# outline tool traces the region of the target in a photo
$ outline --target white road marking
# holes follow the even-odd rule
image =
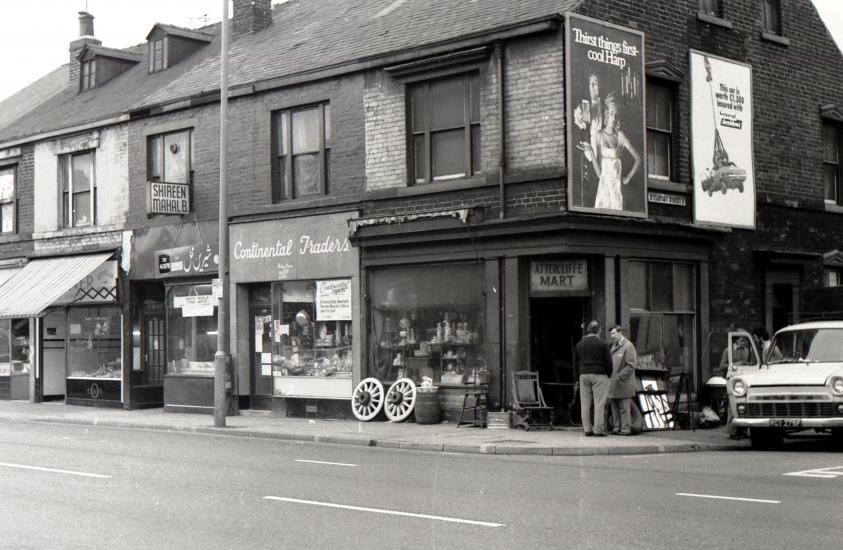
[[[467,524],[491,527],[502,527],[504,524],[438,516],[397,511],[332,503],[291,498],[272,496],[264,496],[263,499],[270,500],[335,508],[384,514],[435,520],[447,522]]]
[[[788,476],[807,477],[815,478],[832,479],[836,477],[843,477],[843,466],[838,466],[836,467],[832,467],[799,471],[795,472],[783,473],[782,475]]]
[[[82,472],[48,468],[17,464],[0,462],[0,466],[4,467],[40,471],[44,472],[55,473],[88,477],[103,479],[108,479],[113,476],[107,475],[97,474]]]
[[[318,464],[327,465],[331,465],[349,467],[357,467],[357,464],[343,463],[330,462],[310,460],[300,459],[296,459],[295,462],[306,463]]]
[[[738,501],[761,503],[776,504],[782,503],[781,501],[775,500],[757,499],[738,497],[734,497],[711,495],[698,494],[682,493],[676,493],[676,496],[683,496],[701,498],[716,499]]]

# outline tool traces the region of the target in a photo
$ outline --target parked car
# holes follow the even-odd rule
[[[740,430],[748,428],[753,448],[767,448],[780,445],[783,437],[789,433],[809,429],[831,432],[837,443],[843,443],[843,321],[822,321],[794,325],[783,328],[776,333],[765,357],[761,357],[755,342],[744,332],[729,333],[729,347],[737,338],[746,338],[750,344],[750,362],[735,367],[736,375],[729,378],[727,385],[733,425]],[[733,371],[731,355],[729,370]]]

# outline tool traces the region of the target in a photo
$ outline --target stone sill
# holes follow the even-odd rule
[[[786,47],[790,46],[790,40],[786,37],[765,31],[761,33],[761,39],[772,42]]]
[[[649,190],[664,191],[678,193],[691,193],[691,186],[686,184],[679,183],[668,180],[649,177],[647,183],[647,189]]]
[[[697,12],[697,19],[702,22],[713,25],[728,29],[732,29],[733,25],[730,21],[714,16],[707,14],[703,12]]]
[[[827,212],[834,213],[843,214],[843,205],[839,205],[835,203],[826,201],[825,206],[825,211]]]

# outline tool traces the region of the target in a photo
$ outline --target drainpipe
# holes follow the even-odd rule
[[[505,190],[504,183],[505,161],[505,131],[504,92],[505,88],[504,77],[504,44],[501,40],[495,43],[495,52],[497,64],[498,94],[499,152],[498,168],[499,188],[499,219],[505,219]]]

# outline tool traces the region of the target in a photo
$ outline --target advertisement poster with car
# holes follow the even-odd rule
[[[645,97],[643,72],[644,36],[642,32],[568,13],[566,40],[566,74],[568,166],[568,204],[570,210],[587,211],[618,215],[643,217],[647,216],[644,113]]]
[[[743,228],[755,228],[755,184],[753,160],[752,81],[751,66],[702,52],[690,50],[692,158],[694,191],[694,218],[696,222]]]

